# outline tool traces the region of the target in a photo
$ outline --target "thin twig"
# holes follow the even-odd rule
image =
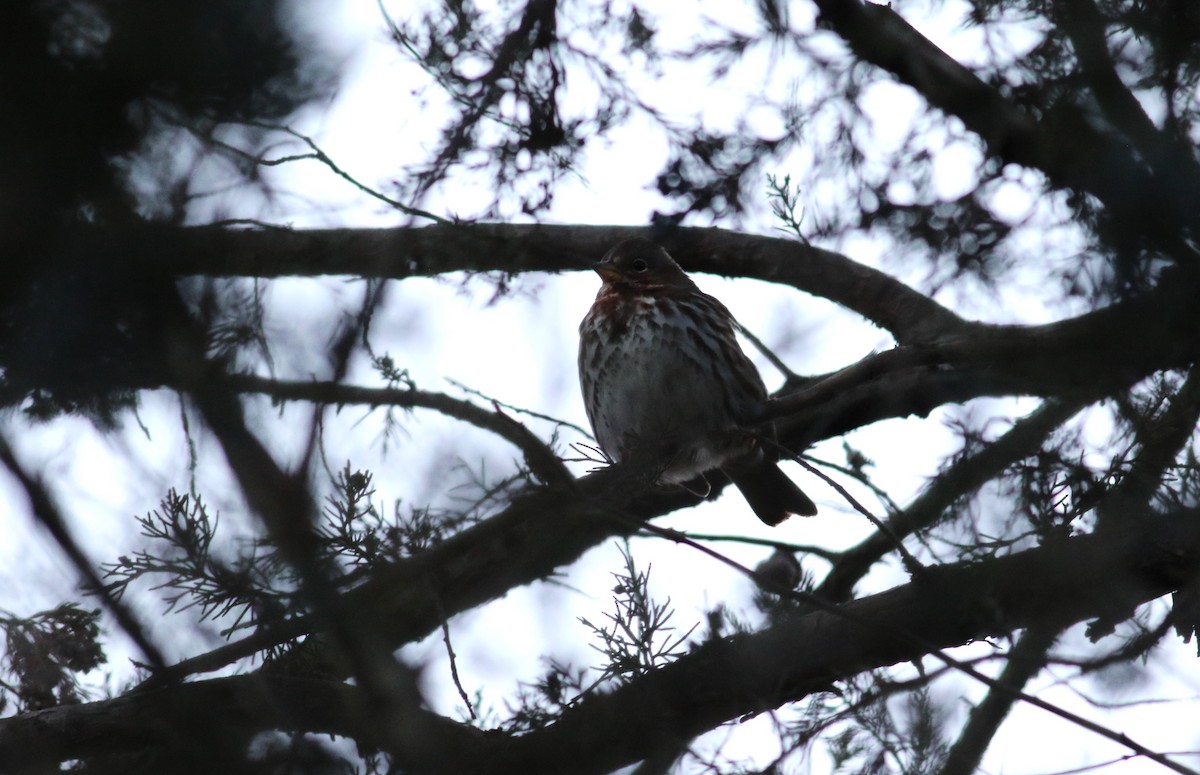
[[[841,552],[832,551],[823,547],[807,544],[798,544],[768,539],[757,538],[746,536],[694,533],[686,533],[680,532],[696,541],[733,542],[768,547],[796,553],[800,552],[820,557],[830,562],[834,562],[841,557]],[[652,533],[648,535],[658,535]]]
[[[904,547],[902,539],[895,533],[887,523],[874,516],[871,512],[856,499],[838,482],[797,455],[789,454],[790,458],[832,487],[857,511],[869,520],[879,532],[887,536],[892,541],[906,568],[910,574],[915,575],[924,570],[924,566]]]
[[[783,361],[754,334],[747,328],[735,320],[735,324],[739,332],[781,373],[789,384],[800,379]]]
[[[925,568],[904,546],[901,538],[883,521],[876,517],[839,483],[769,436],[761,434],[755,434],[761,443],[771,446],[780,452],[782,456],[797,463],[829,485],[856,511],[865,517],[881,533],[888,536],[910,575],[917,575]]]
[[[327,153],[320,148],[312,138],[289,127],[255,122],[243,122],[250,126],[283,132],[304,143],[310,149],[309,153],[292,154],[268,159],[247,152],[240,148],[215,138],[208,138],[213,144],[255,164],[267,167],[279,166],[290,163],[309,160],[318,162],[362,192],[409,216],[427,219],[440,224],[450,224],[452,221],[427,211],[406,205],[363,183],[340,167]]]
[[[1048,400],[1037,409],[1019,420],[1003,435],[976,452],[961,457],[943,471],[903,510],[892,516],[890,520],[893,532],[904,536],[915,534],[935,524],[956,500],[977,489],[1014,461],[1034,453],[1052,432],[1090,403],[1089,397],[1070,401]],[[876,533],[845,551],[843,562],[832,570],[819,588],[825,598],[844,599],[870,566],[889,550],[892,540],[884,534]]]
[[[578,432],[590,439],[595,439],[586,429],[580,426],[558,418],[504,402],[451,378],[447,378],[446,381],[466,393],[485,400],[494,405],[516,413],[547,421],[561,427],[565,427]]]
[[[436,602],[441,620],[441,626],[444,643],[449,661],[450,670],[453,682],[470,715],[471,719],[477,719],[478,717],[469,697],[462,684],[457,667],[457,656],[452,645],[449,624],[441,605],[440,598],[437,598]]]
[[[883,488],[877,485],[863,472],[852,467],[819,458],[805,453],[802,457],[815,465],[821,466],[850,477],[869,489],[885,506],[891,515],[901,510],[899,506]]]

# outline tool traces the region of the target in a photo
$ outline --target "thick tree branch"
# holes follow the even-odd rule
[[[1034,327],[994,326],[966,322],[894,279],[842,257],[787,240],[733,234],[713,229],[678,229],[663,237],[693,269],[719,269],[729,264],[745,275],[790,283],[840,302],[892,331],[903,347],[872,357],[831,377],[810,381],[770,409],[773,416],[794,415],[792,442],[801,445],[888,417],[924,414],[940,404],[987,395],[1067,395],[1079,391],[1094,392],[1098,383],[1117,389],[1158,370],[1187,366],[1195,357],[1198,323],[1188,310],[1197,283],[1181,271],[1144,297],[1058,323]],[[395,278],[455,271],[499,270],[513,272],[560,269],[589,261],[619,239],[645,230],[615,227],[508,226],[496,224],[413,229],[311,232],[234,232],[219,229],[147,230],[161,235],[128,245],[143,260],[174,256],[174,271],[255,275],[343,273]],[[170,384],[170,375],[163,374],[158,384]]]
[[[641,680],[568,710],[557,724],[510,742],[501,755],[463,762],[462,770],[493,771],[552,772],[565,761],[586,761],[590,772],[605,772],[646,755],[667,739],[685,739],[734,718],[772,708],[828,686],[830,681],[874,667],[888,665],[969,640],[1036,625],[1062,626],[1108,612],[1115,603],[1145,602],[1166,593],[1197,571],[1200,543],[1200,521],[1190,512],[1148,519],[1137,529],[1112,538],[1082,537],[1003,558],[939,568],[921,580],[844,606],[849,618],[834,612],[815,612],[756,634],[707,644],[697,652]],[[582,749],[595,754],[580,757]]]
[[[587,267],[620,240],[648,234],[660,240],[688,271],[712,272],[783,283],[836,302],[893,333],[898,342],[923,341],[959,332],[964,321],[944,307],[892,277],[833,252],[783,238],[740,234],[722,229],[682,227],[654,232],[644,227],[517,224],[488,223],[371,229],[288,230],[284,229],[240,230],[212,227],[181,229],[145,226],[134,233],[107,237],[120,243],[120,255],[183,275],[265,277],[342,275],[393,280],[460,272],[556,272]],[[102,239],[100,234],[81,232],[77,239],[86,242]]]
[[[246,675],[132,692],[115,699],[78,705],[65,705],[0,721],[0,759],[9,773],[72,759],[124,752],[141,753],[184,744],[184,734],[199,734],[222,741],[222,755],[232,751],[242,756],[249,741],[261,731],[275,729],[318,732],[353,737],[367,749],[382,744],[381,731],[362,690],[339,682],[279,676]],[[425,711],[417,711],[425,722],[436,727],[439,743],[448,744],[456,738],[480,734]],[[212,752],[190,750],[187,764],[201,764],[195,758]],[[192,772],[206,769],[199,765]]]
[[[1136,144],[1138,149],[1147,160],[1156,163],[1162,161],[1163,139],[1159,131],[1128,87],[1121,81],[1108,49],[1103,18],[1092,0],[1065,0],[1050,6],[1071,42],[1083,76],[1108,120]]]
[[[957,500],[996,476],[1005,466],[1035,452],[1048,434],[1086,406],[1092,399],[1082,398],[1072,401],[1052,401],[1017,423],[1005,434],[976,453],[958,460],[941,473],[905,510],[888,521],[893,533],[902,537],[931,526]],[[1148,422],[1137,434],[1140,452],[1119,486],[1105,494],[1096,507],[1102,524],[1107,524],[1109,514],[1121,515],[1145,508],[1160,485],[1163,476],[1194,432],[1200,417],[1200,375],[1194,371],[1175,394],[1161,417]],[[893,536],[877,532],[844,552],[816,591],[826,599],[838,601],[848,598],[855,584],[874,563],[894,549]]]
[[[1200,369],[1194,369],[1171,398],[1167,407],[1160,416],[1149,421],[1142,427],[1137,429],[1136,439],[1140,450],[1117,489],[1097,506],[1098,526],[1107,526],[1111,517],[1119,518],[1132,507],[1137,508],[1149,503],[1162,483],[1164,476],[1176,462],[1179,454],[1188,444],[1200,422]]]
[[[901,347],[871,356],[843,370],[786,390],[766,407],[765,416],[779,418],[780,437],[795,449],[885,418],[925,414],[939,405],[987,395],[1030,395],[1065,398],[1091,397],[1122,389],[1158,371],[1189,367],[1200,354],[1200,319],[1190,310],[1195,284],[1185,275],[1175,276],[1147,296],[1056,323],[1031,327],[975,325],[969,335],[928,345]]]
[[[752,278],[791,286],[842,305],[888,331],[902,344],[915,344],[963,335],[971,331],[971,324],[923,294],[885,274],[836,253],[792,240],[743,234],[720,229],[682,228],[668,232],[662,242],[681,261],[686,269]]]
[[[613,467],[581,478],[575,489],[539,488],[518,497],[503,511],[419,554],[399,561],[379,571],[361,585],[342,595],[340,606],[362,621],[372,621],[372,634],[395,647],[419,639],[436,630],[446,618],[503,596],[508,590],[545,578],[608,538],[633,534],[646,519],[697,503],[697,498],[683,491],[652,491],[642,477],[631,476],[625,467]],[[297,620],[263,630],[214,651],[182,662],[170,672],[180,675],[213,670],[319,628],[311,621]],[[334,652],[323,655],[331,661],[330,669],[345,675],[348,667]],[[331,645],[321,636],[321,649]]]
[[[606,772],[649,756],[670,740],[683,740],[733,719],[779,707],[865,670],[914,659],[932,651],[1023,628],[1058,628],[1155,599],[1179,587],[1200,570],[1200,514],[1193,510],[1140,518],[1134,529],[1066,539],[1013,555],[932,569],[915,582],[847,604],[839,611],[815,611],[755,633],[708,642],[689,655],[612,692],[583,699],[547,728],[519,737],[483,734],[434,717],[423,719],[437,754],[415,763],[404,748],[393,749],[399,763],[422,772],[561,772],[568,762],[573,773]],[[0,761],[47,761],[77,758],[90,752],[153,744],[155,729],[193,727],[179,713],[239,736],[271,727],[369,737],[371,726],[360,724],[361,714],[341,712],[363,704],[351,686],[257,676],[245,676],[125,695],[115,700],[28,714],[0,722]],[[1153,752],[1115,733],[1114,737],[1145,756]]]

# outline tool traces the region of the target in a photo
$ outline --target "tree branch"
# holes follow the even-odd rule
[[[158,647],[149,637],[136,616],[123,601],[111,593],[68,527],[66,519],[43,483],[28,472],[17,460],[6,438],[0,434],[0,462],[18,482],[25,492],[34,516],[50,534],[80,575],[86,589],[95,593],[114,617],[121,628],[138,647],[148,666],[154,670],[162,670],[166,664]]]
[[[1134,95],[1121,80],[1110,55],[1105,35],[1104,20],[1092,0],[1064,0],[1049,7],[1059,16],[1061,28],[1070,40],[1082,74],[1108,120],[1134,142],[1144,157],[1153,163],[1162,161],[1163,144],[1161,135]]]
[[[903,510],[888,521],[889,526],[896,535],[903,537],[933,526],[954,502],[975,490],[994,477],[1008,465],[1037,451],[1047,436],[1086,405],[1086,401],[1074,402],[1051,401],[1018,422],[1001,437],[985,446],[977,452],[957,460],[943,471]],[[876,532],[844,552],[815,591],[818,596],[833,601],[843,601],[851,596],[853,588],[874,563],[894,549],[893,538],[881,532]]]
[[[444,619],[503,596],[508,590],[545,578],[608,538],[634,534],[646,519],[697,503],[698,498],[683,491],[651,490],[643,477],[633,476],[624,466],[614,466],[579,479],[575,490],[538,488],[514,499],[503,511],[413,557],[406,558],[376,572],[361,585],[343,594],[338,605],[360,620],[372,622],[372,634],[394,647],[420,639],[437,629]],[[179,663],[168,671],[173,676],[211,671],[307,633],[320,630],[312,620],[297,619],[259,631],[239,641]],[[312,648],[324,649],[332,670],[347,675],[348,667],[325,636],[310,638]]]
[[[917,658],[932,647],[945,648],[974,639],[1035,625],[1061,626],[1105,613],[1115,600],[1144,602],[1159,597],[1197,571],[1200,527],[1194,511],[1149,520],[1118,538],[1081,537],[1003,558],[936,568],[916,582],[845,605],[848,619],[835,612],[814,612],[752,635],[712,642],[643,680],[580,704],[552,726],[511,742],[502,758],[489,760],[495,771],[552,772],[554,762],[587,760],[591,772],[605,772],[649,753],[662,739],[685,739],[731,719],[767,710],[827,687],[830,681],[868,669]],[[593,740],[596,729],[612,736],[595,744],[596,759],[580,755],[580,743]],[[1138,745],[1144,756],[1153,753]]]
[[[261,521],[281,555],[300,579],[300,596],[308,605],[312,616],[357,681],[379,737],[392,747],[403,747],[422,765],[429,750],[428,714],[421,711],[417,683],[411,671],[395,661],[385,639],[352,607],[343,606],[334,583],[335,572],[322,561],[313,524],[316,512],[303,470],[296,476],[285,473],[245,425],[241,403],[221,380],[218,365],[206,360],[198,330],[182,330],[176,338],[173,365],[179,380],[217,439],[250,508]]]
[[[902,347],[869,358],[836,374],[789,387],[788,396],[770,407],[771,416],[794,415],[792,446],[803,445],[880,419],[926,413],[938,405],[988,395],[1069,395],[1081,391],[1094,394],[1098,384],[1116,390],[1158,370],[1185,367],[1196,358],[1199,323],[1189,310],[1198,283],[1185,272],[1164,275],[1161,286],[1140,298],[1043,327],[997,326],[967,322],[894,279],[841,257],[793,241],[733,234],[714,229],[671,229],[664,240],[694,269],[714,270],[733,265],[742,275],[787,282],[838,301],[893,332]],[[619,239],[646,231],[633,228],[490,224],[416,229],[240,232],[218,229],[144,229],[161,236],[128,243],[136,261],[171,256],[179,273],[263,275],[341,273],[394,278],[457,271],[554,271],[589,261]],[[129,385],[136,389],[170,383],[170,374],[162,374],[157,384]]]
[[[742,234],[715,228],[682,227],[661,231],[640,227],[485,223],[383,229],[267,230],[236,230],[213,227],[185,229],[145,226],[134,233],[112,237],[121,243],[120,255],[183,275],[267,277],[344,275],[368,278],[401,279],[458,272],[554,272],[585,268],[622,239],[648,236],[658,238],[688,271],[713,272],[783,283],[843,305],[893,333],[898,342],[924,341],[957,333],[965,322],[941,305],[895,279],[834,252],[782,238]],[[99,234],[82,230],[77,238],[84,241],[102,239]]]
[[[1166,594],[1200,571],[1200,511],[1190,510],[1143,517],[1129,530],[1066,539],[1013,555],[931,569],[915,582],[847,604],[840,611],[814,611],[754,633],[708,642],[673,663],[608,693],[585,698],[546,728],[518,737],[480,733],[420,711],[436,755],[424,751],[415,770],[423,772],[560,772],[567,761],[577,773],[604,773],[652,755],[669,740],[687,739],[731,720],[769,710],[827,688],[830,682],[972,640],[1032,627],[1056,629]],[[153,744],[156,729],[193,727],[195,720],[239,734],[275,728],[363,736],[371,729],[345,720],[362,718],[345,708],[363,707],[355,686],[274,677],[242,676],[125,695],[115,700],[38,712],[0,721],[0,761],[54,761],[78,758],[90,752]],[[1116,732],[1107,736],[1180,772],[1188,770]],[[401,767],[413,762],[407,750],[392,749]]]
[[[932,106],[958,118],[986,144],[989,153],[1002,160],[1043,171],[1055,186],[1081,190],[1096,196],[1134,232],[1147,234],[1178,256],[1195,256],[1179,236],[1197,228],[1197,214],[1191,204],[1200,198],[1200,177],[1186,174],[1195,164],[1169,171],[1165,179],[1128,150],[1126,139],[1095,130],[1075,105],[1059,104],[1041,123],[1009,101],[909,25],[890,5],[878,5],[860,0],[815,0],[821,19],[844,39],[857,57],[888,71],[920,93]]]
[[[1133,463],[1117,488],[1097,506],[1098,526],[1107,526],[1111,514],[1119,518],[1126,511],[1149,503],[1160,486],[1164,475],[1176,461],[1179,454],[1188,444],[1200,422],[1200,369],[1194,368],[1171,398],[1169,404],[1160,416],[1150,421],[1137,431],[1136,439],[1140,449]]]
[[[794,449],[882,419],[926,414],[939,405],[987,395],[1030,395],[1065,398],[1094,397],[1125,388],[1157,371],[1189,367],[1200,353],[1200,321],[1189,306],[1195,286],[1186,274],[1172,277],[1146,296],[1059,322],[1038,326],[986,326],[978,324],[964,337],[918,346],[904,346],[868,357],[838,372],[806,381],[804,386],[787,388],[765,407],[764,417],[778,417],[779,437]]]
[[[1014,691],[992,689],[971,711],[967,722],[949,751],[939,775],[972,775],[978,771],[983,756],[1003,721],[1017,702],[1017,697],[1012,691],[1022,692],[1026,684],[1046,666],[1048,651],[1061,632],[1057,627],[1033,627],[1025,631],[1015,645],[1010,649],[1005,667],[996,681]]]
[[[249,374],[232,374],[224,382],[234,391],[245,393],[259,393],[281,401],[306,401],[321,405],[340,406],[350,404],[430,409],[466,422],[496,434],[520,449],[530,470],[548,485],[570,486],[574,479],[562,462],[544,442],[520,423],[499,411],[488,411],[472,403],[434,392],[403,388],[369,388],[330,382],[305,382],[277,380]]]
[[[225,751],[241,749],[256,733],[273,729],[317,732],[351,737],[368,749],[381,745],[380,731],[364,692],[360,688],[334,681],[257,674],[236,676],[132,692],[114,699],[42,710],[0,721],[0,758],[8,772],[19,772],[71,759],[124,752],[143,753],[179,744],[181,731],[202,732],[224,742]],[[437,741],[444,746],[459,738],[477,737],[483,733],[458,725],[424,710],[417,710],[424,723],[437,726]],[[192,749],[187,763],[194,766],[207,752]],[[202,766],[187,771],[203,771]]]

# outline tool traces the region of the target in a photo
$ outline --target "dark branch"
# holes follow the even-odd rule
[[[559,772],[568,761],[575,773],[607,772],[649,756],[670,740],[687,739],[728,721],[774,708],[828,688],[833,681],[977,639],[1031,627],[1052,629],[1152,600],[1177,588],[1200,569],[1200,515],[1195,510],[1140,518],[1134,529],[1067,539],[1009,556],[931,569],[915,582],[846,605],[840,611],[808,613],[756,633],[707,642],[692,653],[612,692],[583,699],[549,727],[519,737],[491,736],[420,712],[436,755],[422,752],[417,770],[424,772]],[[115,700],[28,714],[0,722],[0,760],[45,762],[76,758],[90,752],[148,745],[162,723],[187,729],[198,719],[236,735],[276,728],[369,737],[372,727],[351,709],[364,707],[355,687],[292,679],[243,676],[129,695]],[[1171,766],[1175,763],[1114,732],[1113,737],[1137,752]],[[399,764],[417,763],[404,747],[392,749]]]
[[[1033,413],[1017,422],[1008,432],[976,453],[956,461],[938,475],[910,505],[889,520],[889,526],[895,534],[903,537],[935,525],[953,504],[999,474],[1004,467],[1037,451],[1048,435],[1083,408],[1083,403],[1049,402]],[[894,549],[893,538],[878,531],[843,553],[814,593],[821,597],[835,602],[850,598],[854,587],[874,564]]]
[[[1042,170],[1056,186],[1087,192],[1097,197],[1135,233],[1144,233],[1177,256],[1195,254],[1179,237],[1197,229],[1197,216],[1191,203],[1200,199],[1200,175],[1188,174],[1197,168],[1192,162],[1170,170],[1170,186],[1130,150],[1126,138],[1096,130],[1076,105],[1060,105],[1041,122],[1007,99],[909,25],[890,5],[878,5],[860,0],[816,0],[822,21],[834,29],[849,45],[856,56],[887,71],[918,91],[932,106],[958,118],[986,144],[989,153],[1000,160]]]
[[[586,268],[620,240],[649,234],[648,228],[629,226],[580,226],[487,223],[386,229],[268,230],[256,231],[206,227],[191,229],[145,228],[121,238],[123,256],[161,268],[166,260],[176,275],[269,277],[338,275],[393,279],[461,272],[556,272]],[[721,229],[682,227],[650,235],[659,238],[688,271],[713,272],[783,283],[841,304],[893,333],[899,342],[914,342],[945,337],[960,331],[963,321],[941,305],[886,274],[831,251],[787,239],[741,234]],[[78,238],[84,241],[99,239],[100,235],[84,231]]]
[[[385,406],[429,409],[464,421],[500,436],[520,449],[530,470],[544,482],[551,485],[570,486],[574,479],[551,449],[523,425],[502,412],[486,410],[470,402],[433,392],[404,388],[370,388],[327,382],[301,382],[278,380],[247,374],[235,374],[226,378],[226,383],[234,392],[259,393],[281,401],[305,401],[320,405],[337,406],[356,404],[374,407]]]
[[[973,325],[969,335],[927,345],[901,347],[869,357],[834,374],[806,382],[803,388],[788,390],[767,405],[766,417],[780,417],[780,435],[793,449],[886,418],[926,414],[937,406],[983,396],[1024,395],[1078,399],[1122,390],[1157,371],[1190,367],[1200,352],[1200,320],[1190,311],[1194,285],[1185,275],[1173,277],[1146,296],[1052,324],[1025,327]]]
[[[1176,461],[1177,457],[1190,441],[1200,421],[1200,370],[1194,369],[1171,398],[1169,404],[1160,417],[1154,419],[1138,430],[1136,439],[1140,449],[1133,463],[1117,488],[1097,506],[1098,525],[1106,525],[1110,514],[1118,517],[1130,508],[1148,504],[1161,485],[1164,475]]]
[[[1016,696],[1010,691],[993,689],[971,711],[967,722],[948,754],[939,775],[972,775],[977,772],[983,756],[1003,721],[1017,702]],[[1026,630],[1009,652],[1006,664],[997,681],[1004,686],[1016,691],[1023,691],[1025,685],[1045,667],[1048,659],[1047,652],[1059,635],[1059,629],[1052,627],[1037,627]]]

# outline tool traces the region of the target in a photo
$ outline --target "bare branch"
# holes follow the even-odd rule
[[[520,449],[531,471],[547,484],[570,487],[575,479],[554,452],[524,425],[500,411],[489,411],[469,402],[438,393],[406,388],[368,388],[329,382],[300,382],[276,380],[247,374],[236,374],[225,378],[230,388],[243,393],[260,393],[282,401],[301,400],[323,405],[340,406],[355,404],[430,409],[466,422],[496,434]]]
[[[1194,177],[1198,172],[1194,158],[1189,154],[1172,153],[1160,132],[1131,91],[1121,80],[1108,49],[1103,19],[1093,0],[1066,0],[1052,7],[1062,21],[1061,27],[1070,39],[1080,66],[1080,70],[1107,119],[1135,143],[1142,156],[1164,173],[1164,164],[1181,165]]]
[[[780,438],[793,449],[883,418],[926,414],[940,404],[987,395],[1033,395],[1076,399],[1119,391],[1157,371],[1190,366],[1200,352],[1200,321],[1190,310],[1191,283],[1186,275],[1173,278],[1143,297],[1055,323],[1038,326],[975,326],[970,335],[921,346],[904,346],[868,357],[836,373],[804,382],[804,386],[787,388],[764,408],[764,417],[779,417]]]
[[[1200,369],[1193,369],[1182,385],[1171,398],[1169,405],[1162,415],[1137,431],[1136,438],[1141,450],[1121,482],[1098,508],[1099,524],[1106,524],[1109,513],[1120,515],[1130,507],[1149,502],[1160,485],[1164,474],[1175,461],[1178,454],[1190,441],[1200,421]]]
[[[964,321],[941,305],[890,276],[836,253],[790,239],[742,234],[715,228],[679,227],[664,231],[644,227],[484,223],[386,229],[264,230],[236,230],[208,227],[152,230],[131,234],[121,252],[131,260],[162,268],[168,259],[169,270],[179,275],[234,276],[336,275],[396,279],[462,271],[551,272],[585,268],[620,240],[638,236],[657,237],[688,271],[713,272],[786,284],[841,304],[892,332],[899,342],[915,342],[947,337],[962,330]],[[100,235],[81,232],[80,240],[99,239]]]

